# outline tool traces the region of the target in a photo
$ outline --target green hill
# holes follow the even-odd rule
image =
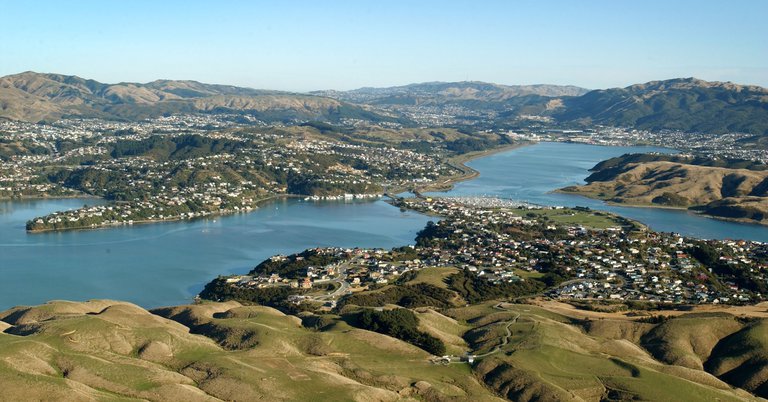
[[[405,400],[438,401],[499,401],[505,398],[517,401],[719,400],[724,401],[759,400],[744,389],[766,396],[766,361],[765,323],[764,319],[738,319],[728,314],[686,314],[654,324],[639,322],[625,316],[593,320],[576,320],[533,305],[488,303],[447,309],[377,310],[348,306],[339,315],[303,313],[291,316],[264,306],[246,306],[233,302],[170,307],[148,311],[128,303],[102,300],[80,303],[57,301],[34,307],[17,307],[0,313],[0,381],[4,400],[117,400],[184,401],[250,400],[383,401]],[[438,363],[430,354],[416,345],[426,338],[448,345],[448,353],[476,355],[475,362]]]
[[[301,319],[267,307],[245,306],[232,302],[158,309],[150,312],[131,304],[111,301],[91,301],[85,303],[53,302],[42,306],[15,308],[0,314],[6,333],[0,333],[0,383],[3,400],[58,400],[245,401],[259,400],[284,401],[302,400],[325,401],[469,400],[500,401],[462,365],[436,366],[429,363],[427,352],[395,338],[353,327],[336,317],[320,330],[305,328]]]
[[[756,86],[739,85],[728,82],[709,82],[693,78],[683,78],[661,81],[656,81],[619,88],[592,91],[581,96],[562,99],[565,107],[553,115],[560,121],[570,121],[632,127],[643,129],[656,130],[668,129],[673,130],[722,133],[723,132],[744,132],[764,135],[768,133],[768,89]]]

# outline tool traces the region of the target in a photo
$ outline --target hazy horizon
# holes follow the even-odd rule
[[[169,1],[157,4],[143,0],[129,3],[84,1],[74,5],[49,1],[4,5],[5,22],[0,28],[2,34],[0,76],[30,71],[75,75],[108,83],[153,81],[158,79],[193,80],[208,83],[300,92],[397,86],[425,82],[481,81],[509,85],[573,85],[591,89],[619,87],[656,80],[687,77],[768,87],[768,42],[762,29],[762,17],[768,14],[768,2],[756,1],[719,2],[713,1],[644,2],[640,4],[599,0],[582,3],[553,1],[542,4],[530,1],[473,3],[458,1],[408,3],[400,1],[381,3],[316,2],[302,1],[262,4],[234,1],[219,3]]]

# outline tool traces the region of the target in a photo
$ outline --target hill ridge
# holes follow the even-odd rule
[[[77,76],[26,71],[22,73],[0,77],[0,117],[16,120],[30,121],[53,120],[68,116],[102,118],[120,120],[134,120],[171,113],[220,112],[255,114],[258,118],[269,121],[300,120],[337,120],[347,117],[363,117],[378,121],[385,118],[358,106],[334,99],[308,94],[247,88],[229,85],[207,84],[192,80],[174,80],[160,79],[145,83],[124,82],[113,84],[107,84]]]

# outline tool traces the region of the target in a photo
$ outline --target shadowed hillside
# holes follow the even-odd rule
[[[570,318],[533,305],[488,303],[439,311],[426,308],[376,311],[347,305],[341,315],[302,313],[290,316],[269,307],[243,305],[233,302],[171,307],[148,311],[128,303],[101,300],[78,303],[58,301],[35,307],[18,307],[0,313],[0,384],[7,399],[117,400],[136,399],[159,401],[271,400],[438,401],[494,401],[506,398],[514,401],[692,400],[758,400],[745,391],[731,388],[730,383],[765,396],[767,366],[763,319],[739,320],[728,314],[689,314],[652,324],[621,317],[585,321]],[[418,321],[418,331],[444,341],[454,355],[474,354],[476,362],[441,364],[421,348],[386,334],[407,331],[409,327],[362,329],[367,323],[354,321],[362,313],[388,319],[402,315]],[[381,321],[377,325],[401,325]]]
[[[756,86],[739,85],[728,82],[710,82],[692,78],[681,78],[633,85],[625,88],[616,88],[592,91],[582,96],[564,99],[564,108],[555,113],[555,117],[559,120],[633,127],[654,130],[669,129],[673,130],[707,132],[744,132],[768,135],[768,89]]]

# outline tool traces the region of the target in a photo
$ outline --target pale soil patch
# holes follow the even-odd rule
[[[24,373],[39,375],[46,375],[53,376],[58,375],[58,372],[47,360],[28,351],[20,353],[20,356],[9,356],[2,359],[2,361],[15,370]]]
[[[252,370],[262,373],[267,373],[267,371],[261,368],[255,366],[251,364],[246,363],[240,360],[236,359],[232,357],[226,357],[226,359],[234,363]]]
[[[169,361],[174,357],[171,348],[166,343],[159,341],[150,341],[139,349],[138,356],[142,359],[160,363]]]

